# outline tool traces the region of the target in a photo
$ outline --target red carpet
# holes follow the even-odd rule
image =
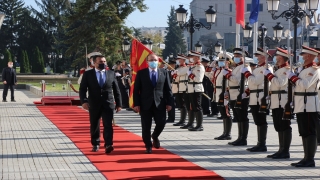
[[[99,153],[90,152],[92,148],[90,142],[88,112],[85,111],[75,106],[38,106],[38,109],[62,131],[67,136],[72,140],[75,144],[108,180],[124,179],[131,180],[144,179],[142,180],[165,179],[202,179],[200,180],[209,179],[223,179],[223,178],[211,171],[202,168],[162,148],[153,150],[153,154],[144,154],[145,149],[142,140],[142,138],[118,126],[114,127],[114,143],[115,151],[108,155],[104,154],[104,149],[100,149]],[[100,143],[103,145],[104,141]]]

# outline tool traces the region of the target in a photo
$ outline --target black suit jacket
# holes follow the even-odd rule
[[[98,82],[95,69],[90,69],[92,70],[85,71],[83,75],[82,80],[80,84],[79,93],[81,104],[88,102],[90,107],[94,107],[92,108],[99,107],[105,105],[110,108],[113,109],[115,108],[114,100],[116,103],[116,107],[120,107],[122,106],[121,101],[121,96],[119,88],[115,76],[114,71],[108,70],[105,71],[106,75],[106,80],[103,86],[103,88],[101,88]],[[89,96],[87,99],[87,90],[89,92]]]
[[[2,82],[4,81],[8,82],[6,83],[10,85],[17,83],[16,73],[15,69],[11,68],[7,67],[5,68],[3,68],[2,75]],[[11,74],[11,69],[12,69],[13,72]]]
[[[172,106],[173,102],[173,98],[171,88],[168,71],[163,69],[158,68],[158,77],[157,84],[155,88],[153,87],[152,82],[150,78],[149,68],[145,68],[137,72],[137,75],[134,84],[134,89],[133,96],[134,106],[140,106],[141,110],[148,110],[152,107],[152,103],[155,103],[156,107],[160,110],[162,110],[166,108],[166,104]]]

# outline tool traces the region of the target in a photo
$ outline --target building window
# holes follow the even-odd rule
[[[247,11],[251,11],[251,4],[247,4]],[[259,11],[262,12],[263,10],[263,4],[260,4]]]
[[[230,12],[232,12],[232,4],[230,4]]]
[[[232,17],[230,17],[229,22],[229,26],[232,26]]]

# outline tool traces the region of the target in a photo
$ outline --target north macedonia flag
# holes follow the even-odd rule
[[[148,55],[153,53],[153,52],[136,39],[133,39],[132,42],[131,49],[130,64],[133,72],[132,73],[132,79],[130,88],[129,105],[132,109],[134,107],[133,96],[134,85],[137,73],[140,70],[148,67],[148,62],[147,64],[146,58]],[[159,58],[159,62],[162,62],[162,59]]]

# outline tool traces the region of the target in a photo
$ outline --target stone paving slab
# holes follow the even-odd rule
[[[15,94],[17,102],[0,102],[0,168],[0,179],[8,179],[12,180],[21,179],[90,179],[106,179],[92,164],[72,142],[68,137],[67,137],[49,120],[33,105],[33,101],[41,99],[28,91],[15,91]]]

